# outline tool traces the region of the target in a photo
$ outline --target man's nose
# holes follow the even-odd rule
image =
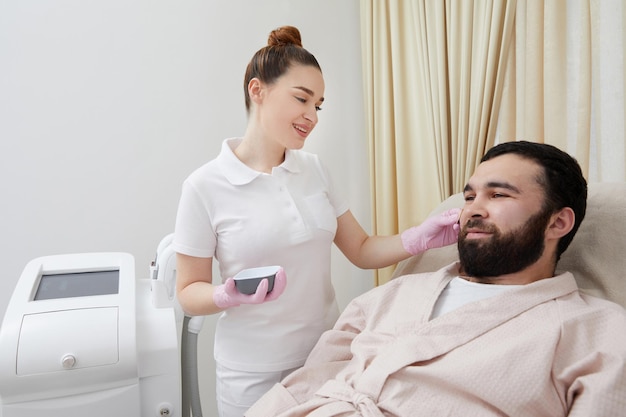
[[[462,215],[463,215],[465,219],[475,218],[478,217],[482,218],[487,216],[487,211],[485,202],[481,198],[476,197],[465,205]]]

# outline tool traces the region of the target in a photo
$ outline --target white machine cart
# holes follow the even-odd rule
[[[0,334],[0,417],[98,417],[102,416],[185,417],[194,409],[194,417],[201,417],[198,390],[196,353],[197,335],[202,325],[202,318],[183,317],[175,299],[175,257],[169,246],[171,235],[162,240],[150,270],[151,277],[136,280],[134,258],[127,253],[91,253],[50,256],[35,259],[27,264],[17,284],[6,311]]]

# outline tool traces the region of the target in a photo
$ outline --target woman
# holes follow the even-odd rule
[[[427,221],[398,235],[385,237],[369,236],[354,218],[342,196],[334,188],[328,173],[317,156],[300,150],[317,123],[325,86],[320,67],[315,57],[302,47],[299,29],[288,26],[275,30],[270,34],[267,46],[257,51],[247,67],[244,86],[248,125],[243,137],[224,140],[219,156],[193,172],[184,183],[176,223],[174,245],[177,255],[177,296],[187,315],[204,315],[224,312],[218,320],[215,337],[216,383],[219,416],[239,416],[273,385],[294,369],[301,366],[322,332],[330,328],[339,315],[330,276],[331,248],[333,241],[352,263],[361,268],[379,268],[391,265],[429,248],[456,242],[458,211],[453,211]],[[268,265],[281,265],[273,291],[267,292],[267,281],[263,280],[254,295],[244,295],[237,292],[231,277],[243,269]],[[218,259],[223,285],[212,285],[212,261]]]

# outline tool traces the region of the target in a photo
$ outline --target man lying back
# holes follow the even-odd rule
[[[495,146],[485,155],[464,190],[465,199],[458,242],[459,261],[434,273],[403,276],[368,292],[349,303],[333,329],[323,335],[304,366],[274,387],[247,412],[246,417],[345,416],[516,416],[611,416],[626,415],[626,311],[616,304],[580,293],[572,273],[555,274],[556,264],[572,240],[585,215],[587,185],[577,161],[551,145],[523,142],[510,142]]]

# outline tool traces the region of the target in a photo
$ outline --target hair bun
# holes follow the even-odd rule
[[[296,27],[290,26],[282,26],[272,31],[269,36],[268,41],[268,46],[276,46],[293,45],[297,46],[302,47],[301,35],[299,31]]]

